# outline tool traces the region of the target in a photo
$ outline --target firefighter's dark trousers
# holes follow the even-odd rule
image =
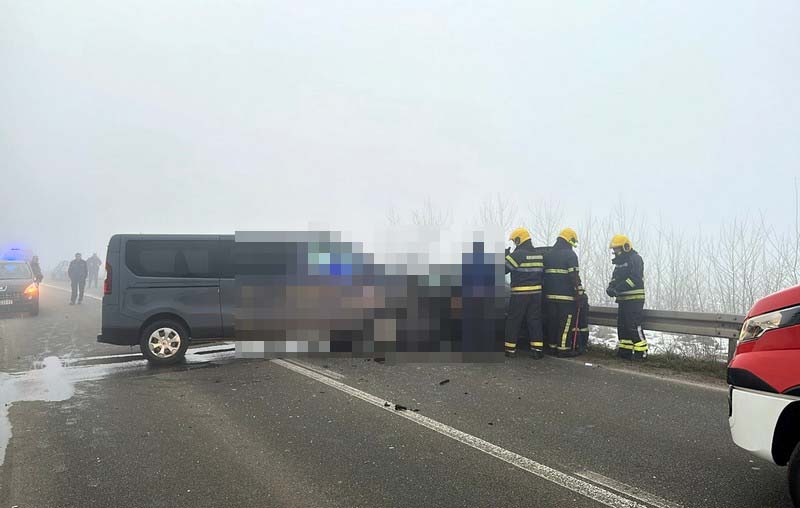
[[[577,307],[575,301],[557,302],[549,301],[546,307],[546,317],[548,334],[547,339],[548,352],[560,355],[572,355],[577,348],[577,339],[575,332],[578,326],[577,311]]]
[[[619,344],[618,351],[618,356],[628,359],[641,359],[647,356],[648,347],[646,339],[642,328],[644,300],[635,300],[633,301],[623,301],[618,303],[618,324],[617,324]]]
[[[530,349],[535,352],[541,352],[543,348],[542,327],[542,297],[541,292],[536,293],[518,294],[511,294],[505,330],[505,351],[510,352],[515,352],[522,335],[522,326],[526,327],[528,340],[530,341]]]

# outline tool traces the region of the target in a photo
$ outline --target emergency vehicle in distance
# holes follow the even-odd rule
[[[743,325],[735,355],[728,367],[729,399],[729,423],[733,440],[739,446],[764,459],[788,468],[789,489],[795,507],[800,507],[800,285],[768,296],[758,301],[750,310]]]
[[[0,313],[4,314],[11,313],[25,312],[35,317],[39,312],[39,289],[34,279],[34,275],[26,260],[0,260]]]

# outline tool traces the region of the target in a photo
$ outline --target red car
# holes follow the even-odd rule
[[[749,312],[743,325],[735,355],[728,367],[729,399],[729,424],[734,442],[739,446],[764,459],[779,465],[788,465],[789,489],[795,506],[800,508],[800,285],[768,296],[758,301]]]

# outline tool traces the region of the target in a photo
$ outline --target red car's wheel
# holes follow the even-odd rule
[[[800,443],[798,443],[792,454],[788,464],[788,477],[790,493],[793,503],[796,508],[800,508]]]

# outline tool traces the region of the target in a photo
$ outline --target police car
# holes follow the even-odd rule
[[[33,273],[27,261],[17,260],[0,260],[0,313],[11,313],[26,312],[35,317],[39,312],[39,289],[34,280]]]

